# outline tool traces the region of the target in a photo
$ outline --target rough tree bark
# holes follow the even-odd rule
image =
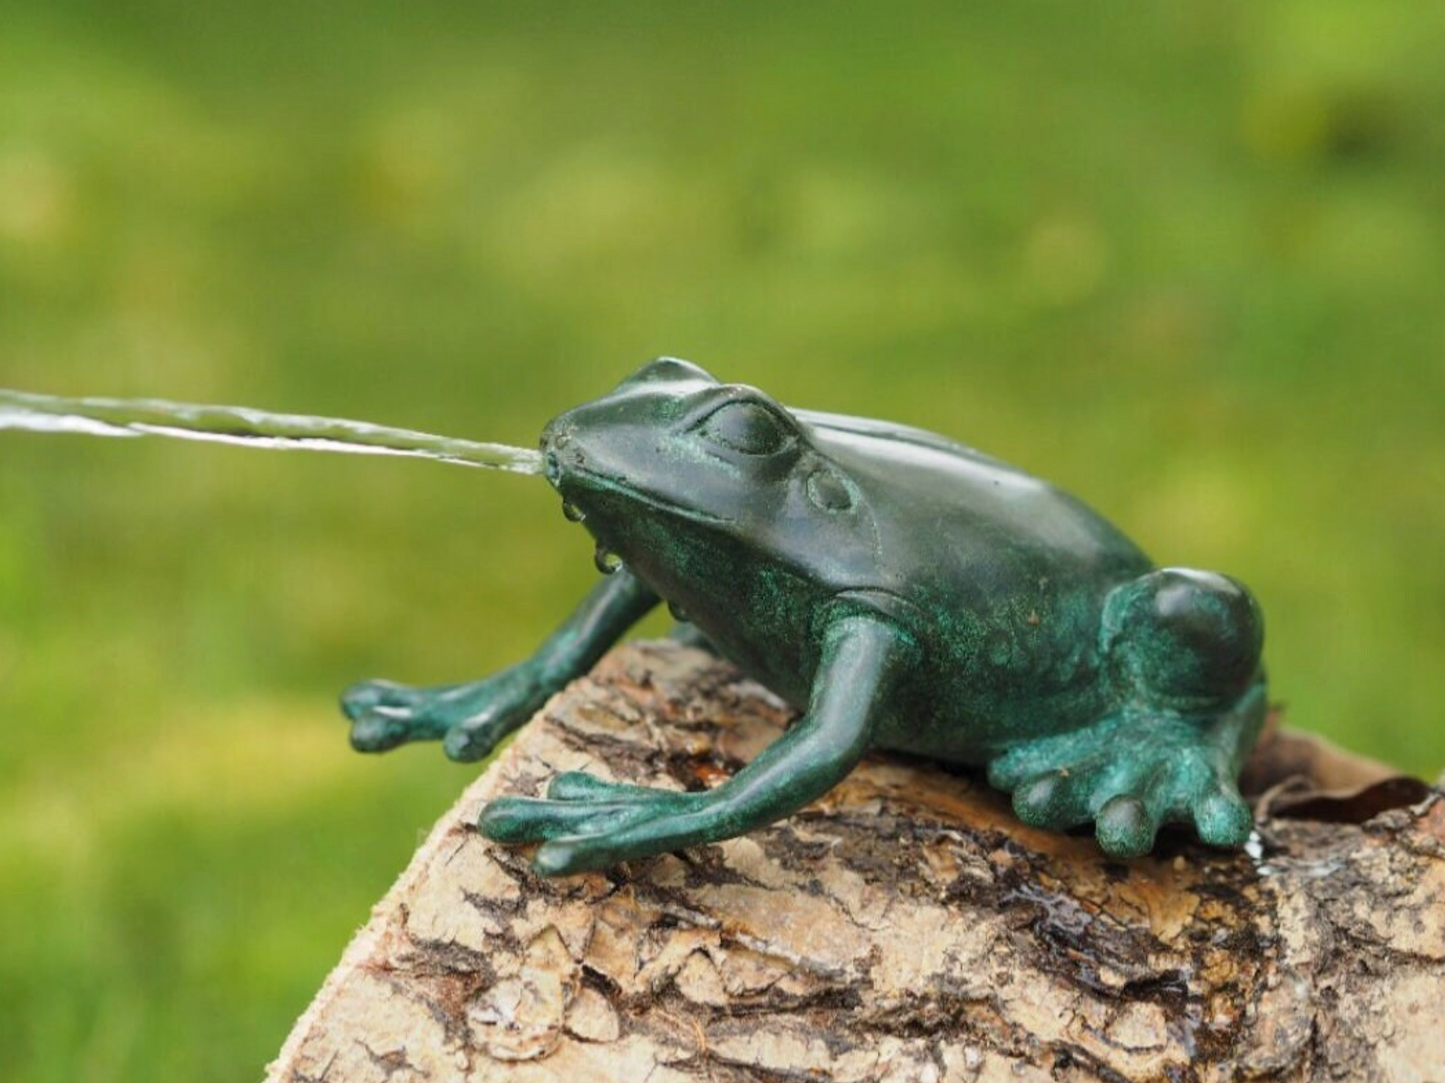
[[[1124,863],[1103,859],[1092,840],[1024,828],[978,776],[896,758],[872,758],[826,798],[791,819],[744,838],[582,877],[543,882],[527,872],[526,854],[490,844],[471,828],[481,804],[499,793],[537,793],[554,773],[575,768],[658,786],[700,787],[735,769],[775,737],[790,715],[772,696],[711,657],[670,644],[634,644],[615,651],[591,674],[554,699],[440,822],[297,1024],[268,1077],[277,1083],[484,1080],[678,1083],[685,1080],[1006,1081],[1445,1080],[1445,801],[1438,792],[1300,739],[1274,733],[1250,768],[1254,788],[1265,789],[1258,839],[1246,854],[1209,851],[1180,836],[1165,838],[1154,857]]]

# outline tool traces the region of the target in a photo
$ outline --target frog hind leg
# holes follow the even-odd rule
[[[1202,842],[1225,847],[1242,846],[1252,828],[1252,817],[1236,786],[1238,771],[1259,732],[1267,709],[1266,685],[1259,660],[1264,630],[1257,605],[1245,587],[1222,575],[1178,568],[1158,570],[1115,589],[1106,602],[1101,643],[1121,706],[1087,727],[1018,744],[989,764],[989,779],[995,786],[1012,792],[1016,815],[1030,825],[1062,830],[1092,821],[1102,850],[1126,858],[1149,852],[1163,823],[1192,823]]]

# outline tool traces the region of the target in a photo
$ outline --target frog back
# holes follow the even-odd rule
[[[970,760],[1022,730],[1055,728],[1064,717],[1088,717],[1105,694],[1098,633],[1104,600],[1111,588],[1152,568],[1149,558],[1117,528],[1074,496],[1003,462],[926,431],[862,419],[802,413],[798,418],[813,429],[815,447],[853,481],[872,517],[877,559],[867,586],[905,600],[916,615],[927,659],[911,702],[903,704],[898,724],[886,727],[885,744],[931,755]]]
[[[1070,494],[1007,463],[928,431],[868,419],[796,410],[795,416],[812,430],[814,446],[854,482],[868,506],[877,536],[878,573],[889,581],[872,584],[913,598],[916,588],[940,589],[977,602],[1014,593],[1032,575],[1098,580],[1110,586],[1151,568],[1150,561],[1128,537],[1087,505]]]

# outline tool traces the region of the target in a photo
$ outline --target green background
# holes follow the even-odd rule
[[[1119,522],[1161,561],[1229,570],[1254,586],[1269,616],[1268,666],[1293,722],[1431,776],[1445,763],[1439,676],[1445,648],[1445,7],[1327,0],[1145,4],[477,4],[36,0],[0,7],[0,385],[63,394],[151,395],[338,415],[529,446],[550,415],[601,393],[651,355],[674,352],[802,406],[895,418],[947,433],[1061,482]],[[474,676],[521,656],[594,580],[589,544],[541,482],[402,461],[275,455],[157,441],[105,441],[9,434],[0,446],[0,1078],[28,1081],[253,1079],[425,829],[473,775],[428,747],[370,759],[349,752],[332,696],[362,675],[429,681]]]

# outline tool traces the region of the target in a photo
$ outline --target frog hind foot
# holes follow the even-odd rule
[[[1093,821],[1100,849],[1113,857],[1134,857],[1150,852],[1159,828],[1168,823],[1192,824],[1201,841],[1217,847],[1238,847],[1246,841],[1254,825],[1251,811],[1240,795],[1235,781],[1240,761],[1260,729],[1268,703],[1262,679],[1246,690],[1228,709],[1213,715],[1185,714],[1171,710],[1131,705],[1087,728],[1021,744],[989,763],[988,778],[993,786],[1011,792],[1015,814],[1027,825],[1062,831]]]

